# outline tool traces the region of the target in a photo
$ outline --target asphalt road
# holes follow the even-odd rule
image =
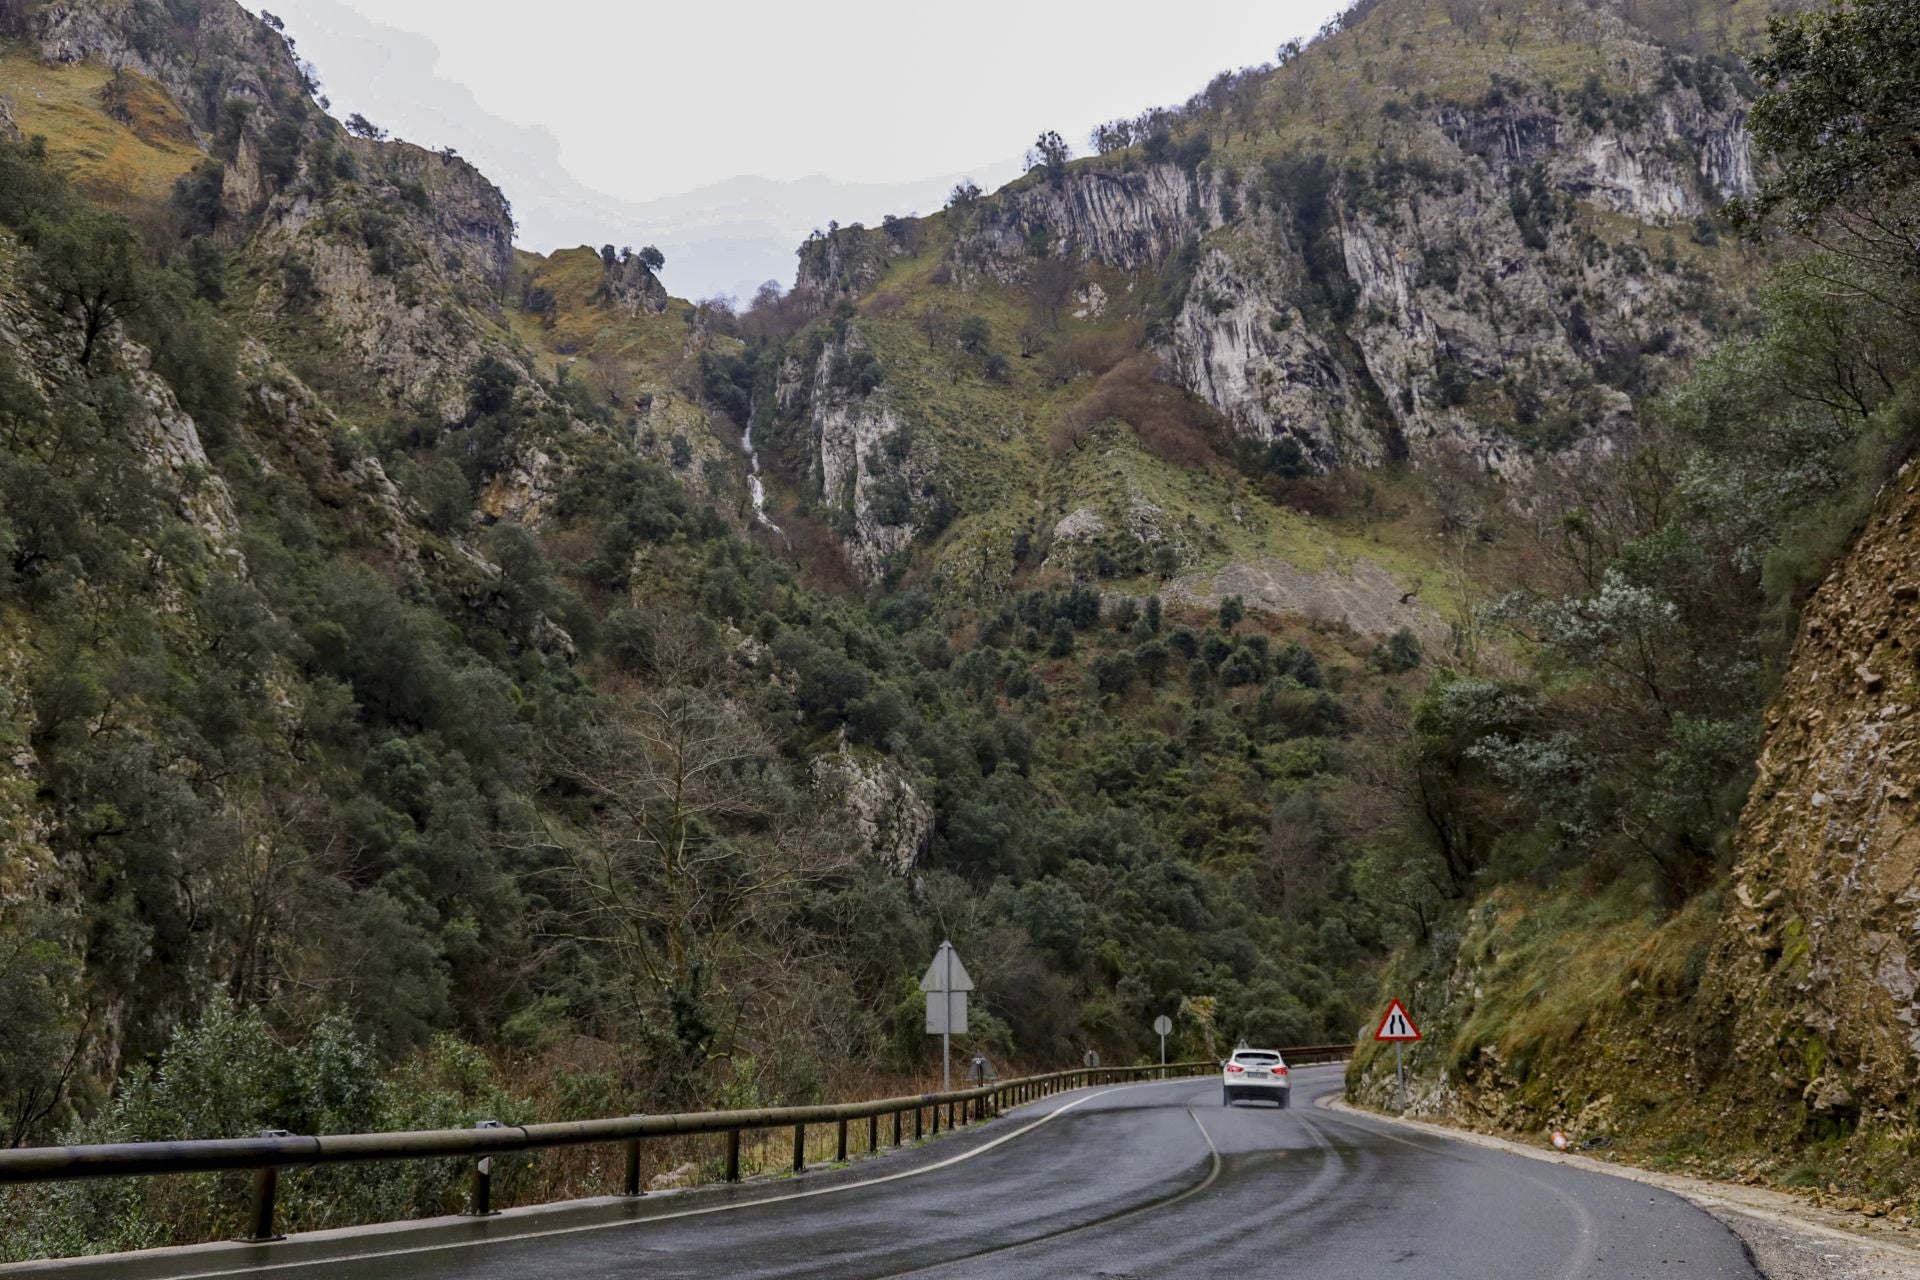
[[[1625,1280],[1638,1277],[1759,1277],[1738,1240],[1716,1220],[1676,1197],[1642,1185],[1435,1138],[1313,1106],[1312,1099],[1338,1090],[1341,1067],[1299,1070],[1291,1110],[1255,1104],[1223,1108],[1217,1082],[1190,1080],[1089,1090],[1046,1100],[940,1142],[828,1175],[753,1189],[659,1199],[659,1217],[555,1235],[273,1270],[276,1274],[362,1280],[437,1280],[797,1278],[813,1280],[1112,1277],[1284,1277],[1288,1280]]]

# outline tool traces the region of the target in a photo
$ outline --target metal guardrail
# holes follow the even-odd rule
[[[281,1239],[274,1226],[279,1171],[327,1164],[434,1158],[473,1158],[474,1162],[467,1215],[491,1216],[491,1159],[492,1155],[548,1148],[617,1143],[626,1144],[624,1195],[643,1196],[640,1151],[645,1139],[688,1134],[726,1134],[726,1181],[739,1182],[741,1133],[793,1127],[793,1171],[805,1169],[807,1127],[837,1125],[838,1160],[847,1158],[849,1123],[868,1120],[868,1150],[880,1149],[880,1121],[890,1117],[892,1146],[903,1146],[908,1115],[915,1141],[940,1131],[943,1109],[948,1129],[998,1115],[1003,1105],[1018,1105],[1075,1088],[1142,1080],[1187,1078],[1219,1070],[1215,1061],[1196,1061],[1145,1067],[1083,1068],[1013,1079],[965,1089],[852,1103],[733,1111],[652,1115],[507,1126],[488,1121],[469,1129],[310,1136],[270,1130],[258,1137],[29,1148],[0,1151],[0,1186],[81,1179],[252,1170],[254,1174],[244,1241],[262,1243]],[[1292,1066],[1337,1061],[1350,1056],[1352,1045],[1298,1047],[1280,1050]]]

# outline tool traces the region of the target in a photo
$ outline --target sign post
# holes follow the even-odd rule
[[[943,1058],[943,1092],[951,1089],[951,1035],[967,1033],[967,993],[975,987],[950,941],[943,941],[920,985],[927,998],[926,1033],[941,1035]]]
[[[1166,1038],[1172,1028],[1172,1022],[1165,1014],[1156,1017],[1152,1025],[1160,1040],[1160,1066],[1164,1069],[1166,1065]]]
[[[1397,1081],[1400,1113],[1406,1111],[1406,1095],[1404,1079],[1403,1044],[1418,1041],[1422,1039],[1421,1033],[1412,1021],[1401,1002],[1396,998],[1391,1003],[1375,1033],[1376,1042],[1392,1042],[1395,1048]]]

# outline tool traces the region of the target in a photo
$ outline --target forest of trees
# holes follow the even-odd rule
[[[190,234],[150,238],[74,193],[33,145],[0,142],[0,207],[22,288],[49,332],[73,335],[66,360],[0,370],[0,601],[9,637],[3,744],[26,766],[6,787],[61,870],[58,894],[0,917],[0,1108],[13,1144],[426,1125],[826,1096],[926,1067],[914,981],[938,940],[951,936],[981,983],[973,1044],[1009,1064],[1053,1064],[1094,1045],[1117,1061],[1147,1051],[1156,1014],[1177,1014],[1183,1050],[1345,1036],[1358,1019],[1380,932],[1336,858],[1342,741],[1373,642],[1143,602],[1110,609],[1089,585],[1030,590],[985,619],[943,617],[916,587],[850,600],[811,588],[654,465],[608,441],[575,464],[543,528],[481,524],[473,510],[508,444],[545,412],[513,368],[489,356],[472,369],[465,422],[434,430],[403,417],[324,433],[313,448],[261,435],[243,403],[242,315],[226,308],[221,246]],[[217,1235],[240,1202],[217,1180],[10,1192],[0,1242],[8,1256]],[[907,877],[863,854],[830,777],[843,740],[920,789],[933,814],[926,848]],[[230,494],[244,572],[150,463],[143,423],[153,392],[121,334],[138,340],[208,446],[203,484]],[[290,1187],[288,1225],[431,1211],[457,1193],[452,1170]],[[368,448],[417,496],[416,559],[396,557],[352,487]],[[470,575],[455,540],[471,539],[499,573]],[[1402,680],[1418,681],[1417,650],[1402,646]]]

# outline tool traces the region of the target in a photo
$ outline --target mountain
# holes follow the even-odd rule
[[[540,126],[519,126],[484,110],[469,89],[437,75],[438,49],[419,35],[374,22],[337,0],[300,0],[279,10],[291,45],[297,36],[299,54],[325,68],[354,67],[358,96],[341,98],[337,113],[360,112],[399,135],[436,148],[453,147],[491,176],[513,204],[516,244],[542,250],[585,244],[654,244],[663,250],[670,265],[667,278],[683,297],[748,299],[765,280],[791,280],[797,243],[834,219],[878,221],[881,216],[938,208],[954,185],[969,176],[985,182],[1018,172],[1018,160],[1002,159],[972,171],[898,184],[842,182],[823,176],[781,181],[747,176],[645,200],[621,199],[580,182],[562,163],[557,138]]]
[[[1077,159],[1044,134],[1031,173],[927,216],[828,226],[801,243],[793,287],[742,307],[677,299],[644,249],[517,249],[508,196],[464,156],[343,129],[280,30],[225,0],[24,0],[0,11],[0,619],[1,1115],[14,1142],[408,1127],[830,1097],[870,1077],[913,1082],[930,1062],[911,979],[949,937],[978,982],[973,1047],[1016,1062],[1149,1053],[1154,1016],[1175,1017],[1175,1052],[1348,1037],[1390,988],[1429,1032],[1409,1058],[1422,1109],[1514,1128],[1577,1117],[1639,1152],[1730,1160],[1755,1176],[1883,1180],[1913,1064],[1900,1039],[1836,1026],[1840,1001],[1898,1013],[1900,663],[1902,466],[1911,444],[1907,260],[1764,230],[1786,189],[1800,227],[1840,218],[1795,139],[1845,140],[1797,62],[1747,63],[1769,6],[1653,0],[1365,0],[1281,65],[1221,76],[1188,103],[1102,128],[1103,154]],[[221,1234],[234,1198],[190,1181],[11,1193],[0,1241],[7,1258]],[[453,1177],[289,1178],[281,1208],[294,1228],[451,1204]],[[531,1158],[496,1174],[503,1199],[570,1193],[584,1172]],[[1884,109],[1869,137],[1901,136],[1897,42]],[[1389,1073],[1363,1052],[1350,1090],[1377,1098]],[[1863,142],[1848,164],[1901,164]]]

